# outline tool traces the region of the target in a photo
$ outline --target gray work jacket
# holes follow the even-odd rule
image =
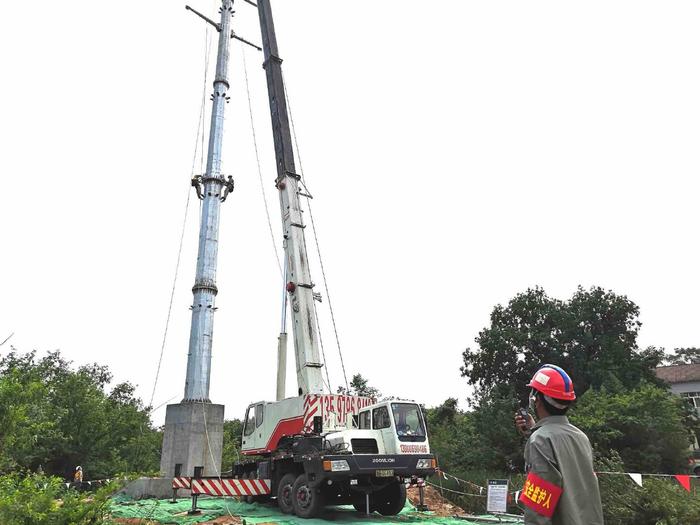
[[[525,447],[524,457],[527,471],[561,488],[563,491],[551,519],[539,514],[525,506],[525,525],[603,525],[603,514],[597,477],[594,472],[591,445],[586,435],[576,427],[570,424],[566,416],[550,416],[540,420],[534,427]]]

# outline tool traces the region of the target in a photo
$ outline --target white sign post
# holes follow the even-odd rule
[[[487,501],[487,512],[492,513],[507,513],[508,495],[508,480],[498,479],[488,480]]]

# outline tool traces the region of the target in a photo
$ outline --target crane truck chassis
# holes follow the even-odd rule
[[[234,478],[252,480],[269,480],[270,496],[246,496],[249,501],[275,497],[280,510],[304,518],[317,517],[326,505],[352,505],[360,512],[378,512],[384,515],[396,515],[403,509],[406,499],[406,485],[414,484],[434,473],[437,466],[435,457],[431,454],[422,411],[416,403],[396,400],[377,403],[367,397],[321,394],[310,394],[272,403],[254,403],[248,407],[243,433],[242,452],[246,455],[256,455],[258,459],[237,463],[233,469]],[[279,415],[292,413],[298,416],[283,418]],[[301,404],[302,410],[293,410]]]
[[[254,403],[248,407],[243,432],[242,453],[250,458],[234,464],[231,477],[208,477],[182,481],[174,480],[172,488],[191,488],[193,495],[238,496],[249,502],[275,499],[282,512],[305,518],[318,517],[326,506],[353,505],[358,512],[369,513],[376,511],[384,515],[396,515],[403,509],[406,499],[406,486],[419,484],[437,469],[435,457],[431,454],[422,411],[417,403],[397,400],[374,403],[372,399],[354,396],[317,394],[296,397],[273,403]],[[277,416],[280,412],[297,415],[281,419]]]

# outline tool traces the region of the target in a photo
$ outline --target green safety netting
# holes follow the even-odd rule
[[[113,499],[111,508],[112,516],[116,518],[133,518],[149,520],[162,524],[183,525],[197,524],[230,514],[244,519],[247,524],[274,523],[285,525],[326,525],[330,522],[342,523],[344,525],[365,525],[369,522],[402,524],[479,525],[478,523],[449,517],[438,517],[429,513],[419,513],[408,503],[399,516],[387,517],[376,514],[367,517],[359,513],[351,506],[332,507],[324,515],[323,519],[301,519],[295,516],[283,514],[275,504],[244,503],[234,498],[201,498],[198,503],[198,508],[203,512],[199,515],[188,517],[187,512],[191,507],[191,499],[181,499],[176,503],[172,503],[168,500],[133,500],[120,496]],[[517,523],[520,521],[503,517],[501,523]]]

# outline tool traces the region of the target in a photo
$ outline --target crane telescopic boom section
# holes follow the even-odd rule
[[[277,168],[276,186],[279,191],[284,237],[284,247],[287,266],[287,289],[291,311],[299,395],[323,393],[322,364],[320,358],[313,291],[304,236],[304,226],[299,196],[299,176],[296,172],[281,65],[282,61],[279,57],[271,9],[269,0],[257,0],[264,54],[264,68],[266,72]]]

